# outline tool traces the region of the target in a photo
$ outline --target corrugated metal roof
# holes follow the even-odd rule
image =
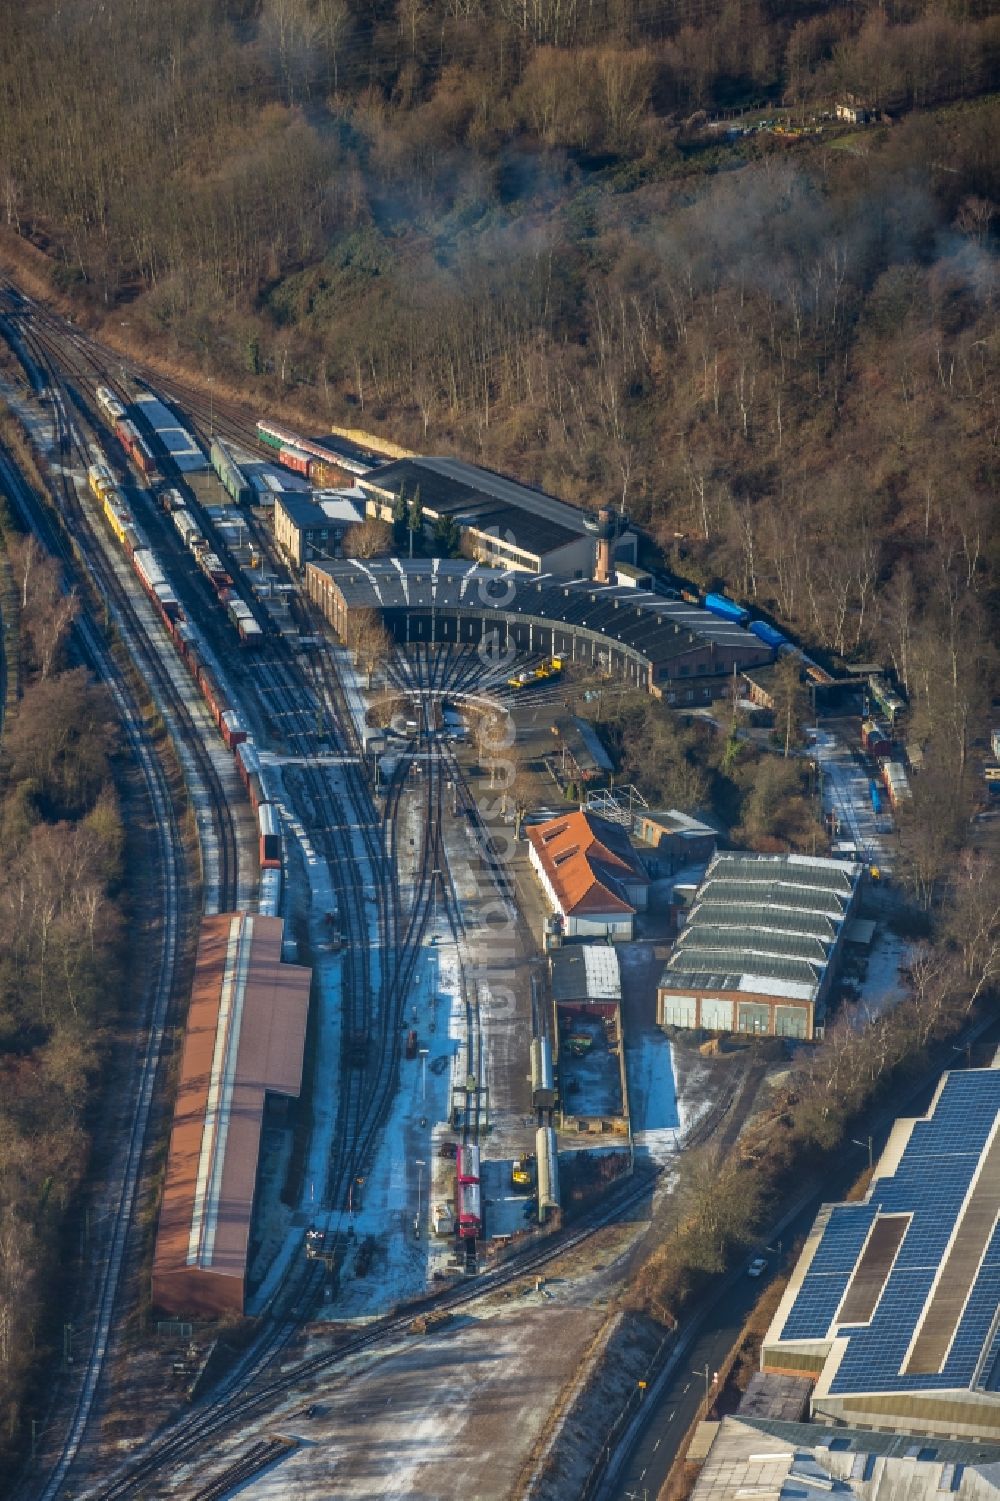
[[[593,1001],[621,1001],[621,978],[618,954],[611,945],[587,943],[563,946],[550,954],[551,979],[553,996],[556,1001],[584,1000]]]
[[[265,1096],[270,1092],[294,1096],[299,1093],[311,971],[281,962],[283,922],[278,918],[249,914],[220,914],[203,920],[187,1025],[154,1261],[154,1295],[167,1307],[164,1291],[175,1278],[181,1304],[185,1279],[203,1273],[237,1280],[242,1298]],[[171,1291],[168,1303],[178,1306]]]
[[[737,653],[742,663],[768,656],[771,651],[743,628],[696,607],[632,588],[541,574],[485,568],[460,560],[409,560],[395,559],[367,560],[352,559],[309,564],[309,569],[330,579],[349,608],[468,610],[482,612],[495,607],[502,615],[530,617],[592,633],[638,653],[653,664],[673,662],[709,645]]]
[[[858,880],[860,867],[850,862],[792,855],[759,855],[729,852],[717,854],[709,866],[683,930],[661,976],[660,989],[735,991],[800,999],[816,999],[827,968],[842,937],[843,920]]]

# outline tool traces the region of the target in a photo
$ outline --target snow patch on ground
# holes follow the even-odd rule
[[[637,1158],[643,1157],[662,1165],[676,1153],[684,1126],[678,1104],[672,1043],[661,1033],[650,1031],[639,1034],[631,1044],[626,1036],[626,1061],[634,1144]]]
[[[886,929],[878,933],[869,950],[865,977],[859,988],[862,1006],[869,1018],[892,1008],[908,994],[900,973],[901,968],[913,961],[913,946],[890,930]]]
[[[461,1004],[457,955],[454,945],[441,941],[443,924],[439,923],[436,942],[424,944],[412,987],[405,1025],[416,1028],[420,1047],[428,1048],[426,1061],[401,1059],[399,1085],[371,1170],[357,1192],[355,1211],[337,1210],[315,1216],[317,1225],[347,1237],[349,1248],[341,1270],[339,1290],[324,1312],[337,1320],[370,1318],[426,1290],[434,1272],[453,1274],[454,1237],[434,1237],[431,1228],[432,1205],[454,1200],[454,1162],[439,1157],[439,1144],[446,1134],[453,1078],[461,1063],[461,1038],[464,1031],[464,1010]]]

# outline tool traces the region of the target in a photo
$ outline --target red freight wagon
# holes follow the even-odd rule
[[[477,1145],[463,1145],[458,1148],[456,1159],[456,1172],[458,1181],[466,1184],[480,1182],[480,1150]]]
[[[456,1218],[459,1237],[463,1239],[475,1239],[482,1233],[481,1193],[479,1182],[464,1182],[459,1180],[456,1185]]]
[[[221,715],[220,728],[224,742],[229,750],[234,751],[238,745],[246,741],[248,732],[243,726],[238,713],[234,710],[228,710]]]
[[[297,473],[305,477],[309,476],[311,459],[304,453],[299,450],[286,446],[279,449],[278,458],[280,463]]]

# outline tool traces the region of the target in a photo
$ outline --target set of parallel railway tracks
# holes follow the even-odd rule
[[[185,899],[179,859],[181,840],[167,777],[145,723],[142,708],[123,669],[119,665],[88,609],[84,606],[74,625],[81,650],[110,694],[145,787],[154,829],[152,845],[160,899],[158,946],[150,967],[152,976],[140,1025],[146,1036],[138,1061],[136,1099],[112,1178],[105,1234],[95,1231],[95,1257],[101,1270],[90,1301],[91,1314],[77,1324],[77,1337],[90,1340],[78,1385],[71,1396],[70,1416],[61,1445],[39,1494],[40,1501],[55,1501],[82,1443],[109,1347],[140,1179],[145,1140],[168,1019],[183,923]],[[10,457],[0,450],[0,481],[23,522],[62,567],[66,587],[75,576],[75,560],[65,534],[23,479]]]
[[[453,885],[443,833],[446,786],[451,781],[464,815],[476,817],[475,802],[456,758],[425,717],[379,807],[372,798],[333,652],[323,637],[309,673],[284,641],[268,641],[260,668],[281,711],[284,737],[297,762],[309,814],[309,834],[333,875],[344,939],[345,1055],[337,1125],[324,1198],[335,1210],[349,1208],[352,1187],[369,1169],[396,1090],[407,997],[435,908],[448,925],[460,956],[460,985],[466,1013],[466,1074],[481,1079],[483,1045],[478,985],[468,978],[461,956],[465,935],[462,908]],[[413,1310],[387,1315],[329,1349],[278,1370],[277,1363],[315,1307],[325,1273],[301,1256],[268,1310],[262,1333],[207,1400],[169,1425],[124,1467],[88,1493],[97,1501],[116,1501],[167,1485],[178,1468],[351,1356],[391,1346],[408,1330]],[[656,1171],[626,1181],[579,1222],[515,1253],[491,1271],[421,1301],[421,1309],[455,1310],[473,1304],[562,1257],[651,1194]],[[65,392],[67,367],[74,382],[59,420],[59,448],[69,458],[86,452],[67,409],[90,421],[89,388],[118,362],[98,344],[32,305],[29,361]],[[433,698],[482,686],[484,670],[474,655],[447,647],[393,664],[399,688],[429,704]],[[66,1446],[40,1495],[56,1501],[86,1425],[110,1331],[132,1201],[123,1197],[115,1222],[120,1251],[117,1274],[105,1278],[101,1304],[103,1347],[85,1370],[91,1396],[73,1419]],[[84,565],[104,587],[129,648],[142,652],[141,630],[130,616],[128,595],[93,543],[71,479],[64,475],[61,511]],[[414,764],[419,765],[423,799],[420,848],[409,903],[404,902],[393,868],[402,799]],[[156,386],[213,429],[250,446],[257,441],[251,422],[229,404],[194,401],[190,388],[153,376]],[[488,876],[516,911],[512,882],[480,821],[475,840]],[[176,858],[177,834],[171,819],[157,821],[165,873]],[[137,1178],[149,1103],[133,1119],[129,1150]],[[159,1045],[154,1016],[142,1083],[151,1091]],[[477,1091],[462,1129],[479,1131]],[[319,704],[330,709],[328,735],[316,729]],[[320,764],[327,740],[332,743],[340,768]],[[236,1460],[235,1470],[256,1462],[259,1445]],[[170,965],[156,1003],[165,1007],[170,990]],[[162,668],[152,651],[147,669],[158,683]],[[180,902],[174,871],[174,902]]]

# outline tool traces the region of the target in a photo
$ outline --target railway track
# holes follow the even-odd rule
[[[84,390],[77,389],[61,372],[62,348],[47,334],[22,327],[17,331],[37,370],[47,382],[56,429],[55,442],[61,460],[54,470],[61,519],[82,566],[97,584],[133,662],[151,688],[173,738],[185,758],[189,795],[209,806],[213,832],[210,837],[218,857],[217,910],[231,910],[237,903],[239,880],[239,850],[234,815],[203,733],[195,722],[178,683],[187,685],[170,643],[137,586],[132,590],[132,577],[95,508],[79,494],[67,467],[67,461],[85,470],[91,458],[77,421],[86,421],[93,431],[101,431],[86,397],[86,378],[99,372],[74,371]]]
[[[238,886],[238,848],[233,814],[210,756],[167,665],[173,652],[150,612],[137,607],[115,566],[115,556],[81,503],[66,461],[86,466],[89,457],[77,424],[70,415],[78,394],[68,390],[59,366],[59,351],[45,339],[18,328],[18,338],[28,357],[25,367],[33,384],[44,380],[55,424],[55,449],[60,459],[53,472],[53,495],[63,528],[31,502],[30,490],[23,486],[20,507],[24,519],[62,564],[67,578],[76,576],[81,565],[87,570],[103,597],[109,615],[138,672],[152,688],[166,722],[188,763],[189,789],[195,797],[199,790],[210,806],[218,861],[218,905],[222,910],[235,905]],[[182,844],[163,770],[142,728],[141,712],[111,654],[88,618],[81,626],[94,667],[110,685],[151,798],[164,891],[163,906],[167,953],[149,1010],[148,1046],[141,1063],[137,1100],[126,1144],[123,1173],[108,1222],[112,1228],[105,1256],[95,1255],[94,1264],[103,1268],[95,1294],[97,1326],[80,1380],[64,1445],[38,1495],[42,1501],[56,1501],[78,1452],[94,1405],[111,1338],[141,1166],[156,1074],[160,1061],[177,951],[180,897],[177,852]]]
[[[111,694],[128,743],[144,782],[154,822],[153,857],[160,874],[162,913],[153,981],[142,1022],[146,1040],[139,1062],[136,1107],[119,1158],[104,1235],[96,1231],[95,1262],[102,1267],[89,1326],[89,1347],[72,1403],[66,1434],[48,1475],[37,1493],[40,1501],[55,1501],[78,1453],[89,1420],[109,1345],[136,1198],[157,1070],[160,1063],[177,959],[182,907],[182,890],[178,857],[180,839],[165,773],[143,723],[142,713],[129,684],[89,614],[84,609],[73,626],[84,654]],[[0,480],[24,523],[63,566],[65,585],[73,577],[69,548],[49,515],[39,506],[8,455],[0,450]],[[81,1333],[88,1328],[85,1320],[77,1327]]]
[[[436,901],[458,944],[462,930],[462,912],[447,870],[441,827],[444,786],[450,775],[465,812],[474,803],[452,752],[422,729],[416,740],[423,769],[424,811],[417,879],[410,905],[403,904],[386,848],[395,837],[404,777],[388,789],[384,811],[376,811],[360,766],[344,765],[337,772],[317,765],[316,703],[330,706],[333,745],[343,756],[356,753],[357,745],[332,654],[323,646],[315,667],[305,671],[284,644],[274,643],[266,668],[287,725],[289,747],[305,760],[300,774],[316,821],[310,830],[335,876],[342,921],[348,938],[347,983],[352,1026],[379,1048],[375,1066],[348,1069],[325,1198],[343,1207],[359,1169],[369,1162],[394,1093],[400,1050],[400,1020],[421,945]],[[323,1275],[303,1260],[272,1307],[268,1330],[207,1404],[170,1426],[122,1473],[90,1493],[105,1500],[139,1494],[169,1478],[169,1473],[239,1425],[267,1411],[286,1394],[354,1354],[392,1343],[409,1328],[410,1311],[381,1320],[338,1347],[276,1373],[275,1364],[313,1307]],[[420,1306],[453,1309],[467,1307],[566,1254],[650,1194],[656,1172],[624,1184],[577,1225],[519,1253],[473,1285],[450,1289]],[[445,692],[473,692],[488,686],[481,662],[446,647],[411,670],[417,692],[427,704]],[[482,1042],[478,1021],[478,992],[465,986],[468,1070],[480,1077]],[[500,890],[513,901],[510,885],[484,831],[480,851]],[[250,445],[256,434],[218,406],[212,424]],[[366,889],[374,893],[377,948],[382,959],[376,974],[371,965],[372,933]],[[107,381],[108,356],[93,355],[95,372]],[[157,387],[180,401],[170,383],[154,378]],[[240,1461],[253,1464],[259,1445]]]

